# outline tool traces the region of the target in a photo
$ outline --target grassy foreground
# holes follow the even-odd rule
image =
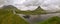
[[[56,17],[52,17],[44,21],[37,23],[38,24],[60,24],[60,17],[54,16]]]
[[[26,21],[19,16],[20,15],[13,14],[13,12],[11,11],[4,10],[0,9],[0,24],[28,24],[30,23]]]

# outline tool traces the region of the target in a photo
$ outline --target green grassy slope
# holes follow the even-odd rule
[[[28,24],[30,23],[26,21],[19,16],[20,15],[13,14],[12,10],[7,9],[9,10],[1,9],[0,10],[0,24]]]
[[[39,24],[60,24],[60,17],[56,17],[58,16],[54,17],[53,17],[46,20],[42,22],[36,23]]]

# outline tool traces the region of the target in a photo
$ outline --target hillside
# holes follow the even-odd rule
[[[28,24],[30,23],[26,21],[20,17],[20,16],[13,13],[12,10],[7,9],[9,10],[4,9],[0,9],[0,24]],[[10,8],[9,6],[8,8]],[[6,8],[6,7],[5,6],[5,8]]]

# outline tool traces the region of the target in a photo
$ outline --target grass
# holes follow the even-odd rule
[[[12,11],[4,10],[5,9],[0,9],[0,24],[29,24],[29,22],[28,22],[23,19],[18,15],[14,14],[13,13]]]
[[[53,17],[41,22],[36,23],[38,24],[60,24],[60,17],[54,16],[56,17]]]

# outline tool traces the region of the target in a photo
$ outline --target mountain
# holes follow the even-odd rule
[[[11,5],[7,5],[6,7],[6,5],[2,7],[2,9],[6,9],[10,10],[13,9],[11,10],[17,9],[17,8]]]
[[[15,14],[15,11],[18,10],[17,8],[11,5],[6,5],[1,8],[3,9],[0,9],[2,11],[6,11],[11,12]]]
[[[20,10],[16,11],[16,13],[21,14],[29,14],[27,15],[32,14],[45,14],[46,13],[39,5],[38,8],[36,10],[32,11],[18,11]]]
[[[13,12],[13,11],[18,14],[29,14],[27,15],[32,14],[45,14],[46,13],[39,5],[38,8],[36,10],[32,11],[22,11],[11,5],[5,6],[7,5],[3,6],[1,10],[4,10],[8,11]]]
[[[37,9],[32,12],[34,12],[38,14],[45,14],[46,13],[45,10],[43,10],[39,5]]]

